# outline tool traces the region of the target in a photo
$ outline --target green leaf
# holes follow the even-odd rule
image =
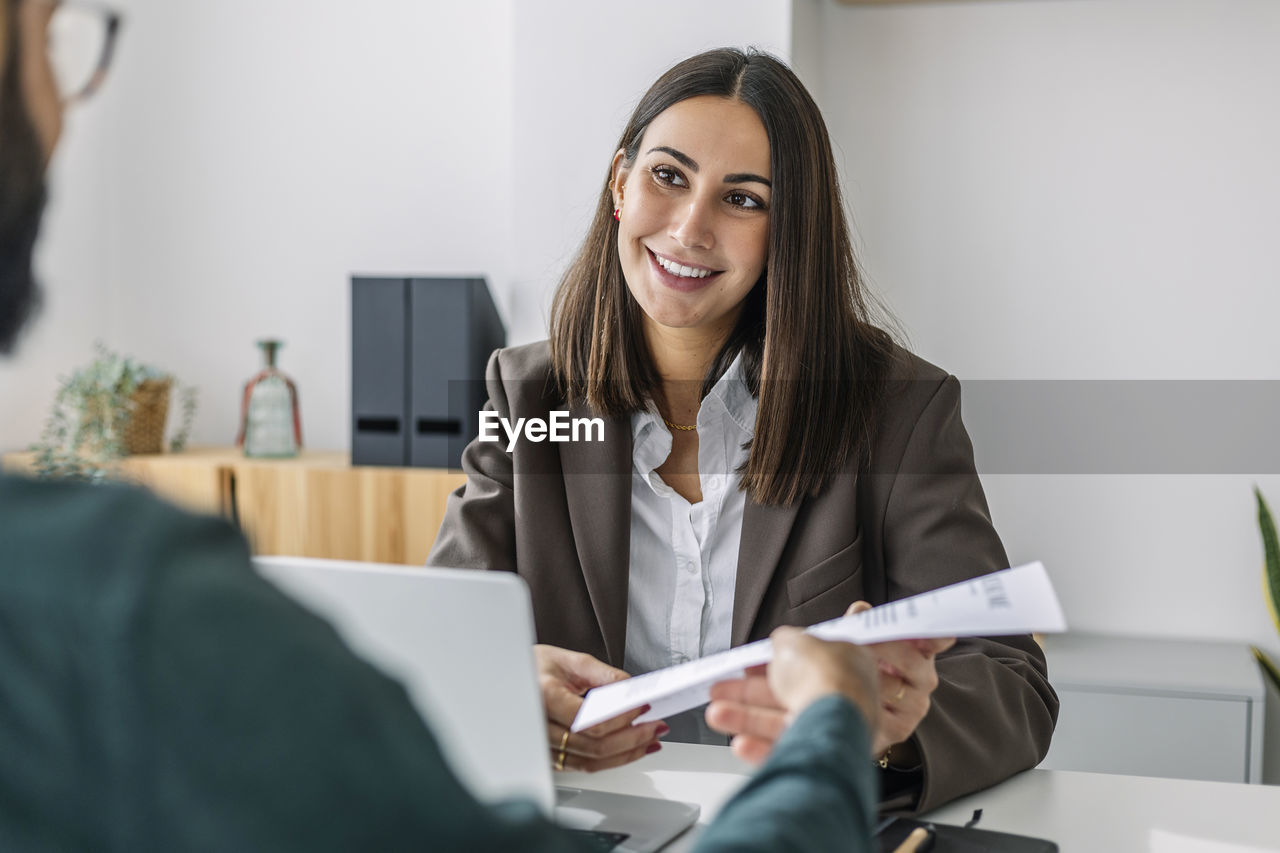
[[[1276,527],[1267,503],[1260,490],[1255,485],[1254,489],[1258,506],[1258,519],[1263,541],[1265,558],[1263,586],[1270,613],[1277,630],[1280,631],[1280,540],[1277,536]]]
[[[1255,646],[1251,646],[1252,652],[1277,689],[1280,690],[1280,670],[1264,651]]]

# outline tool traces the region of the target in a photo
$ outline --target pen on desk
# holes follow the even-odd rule
[[[892,853],[924,853],[932,847],[934,833],[926,827],[916,827]]]

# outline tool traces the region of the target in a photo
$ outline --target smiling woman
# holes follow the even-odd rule
[[[586,689],[763,638],[779,625],[806,625],[838,616],[861,600],[882,603],[1008,567],[975,470],[955,378],[909,353],[874,323],[854,257],[830,141],[819,109],[794,73],[769,54],[723,48],[694,56],[662,75],[641,99],[613,151],[587,236],[556,290],[548,342],[496,352],[488,369],[489,408],[507,422],[547,418],[556,409],[604,420],[604,441],[551,444],[517,439],[508,451],[475,441],[462,456],[468,482],[451,497],[429,561],[435,565],[516,571],[527,580],[534,599],[550,759],[556,768],[599,769],[632,761],[659,748],[659,737],[724,743],[729,733],[740,755],[758,760],[770,751],[786,720],[759,678],[749,679],[710,715],[632,725],[637,711],[582,732],[568,731]],[[1057,710],[1042,653],[1029,636],[889,643],[878,646],[882,712],[871,741],[888,807],[926,809],[1035,765],[1046,753]]]
[[[674,67],[649,89],[624,130],[584,245],[560,284],[552,316],[551,352],[557,380],[566,396],[585,400],[602,413],[621,416],[645,409],[652,399],[669,422],[690,424],[704,395],[740,353],[751,394],[758,398],[757,429],[744,477],[746,491],[765,504],[788,504],[818,489],[864,446],[893,350],[889,337],[871,322],[861,277],[853,257],[834,160],[821,113],[799,80],[780,62],[764,54],[725,50],[705,52]],[[676,264],[709,273],[700,280],[670,272]],[[804,432],[798,425],[839,424],[841,428]]]
[[[650,352],[664,351],[663,337],[686,338],[709,335],[723,342],[736,324],[746,296],[764,273],[768,245],[769,141],[756,111],[737,100],[701,95],[678,103],[663,112],[646,131],[642,154],[629,164],[624,149],[615,156],[610,184],[614,195],[620,259],[628,289],[641,311],[640,319]]]

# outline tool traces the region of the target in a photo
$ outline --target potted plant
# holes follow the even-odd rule
[[[1268,506],[1260,490],[1255,486],[1254,490],[1257,501],[1259,525],[1263,541],[1264,550],[1263,595],[1276,628],[1280,632],[1280,542],[1274,521]],[[1280,670],[1265,652],[1255,646],[1253,653],[1278,689],[1280,689]]]
[[[111,351],[98,342],[93,361],[61,380],[40,441],[30,449],[36,454],[35,469],[38,476],[100,481],[113,473],[120,459],[131,453],[161,452],[171,393],[177,390],[182,422],[170,442],[170,450],[177,452],[185,446],[197,406],[194,387],[179,386],[171,375]]]

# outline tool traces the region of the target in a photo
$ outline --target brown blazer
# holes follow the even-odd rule
[[[856,599],[880,604],[1009,566],[992,523],[961,417],[959,381],[908,352],[899,349],[896,381],[871,447],[870,465],[838,477],[819,494],[786,508],[746,502],[731,631],[734,646],[767,636],[778,625],[807,625],[839,616]],[[531,588],[538,641],[588,653],[621,668],[626,631],[632,456],[630,420],[605,420],[604,442],[537,443],[521,439],[509,455],[505,443],[471,442],[461,461],[469,481],[451,495],[428,564],[519,572]],[[1048,750],[1059,702],[1047,679],[1045,657],[1031,636],[964,639],[936,661],[939,681],[931,709],[915,733],[924,762],[923,786],[915,809],[924,811],[1036,765]],[[549,347],[545,342],[497,351],[489,360],[486,381],[490,407],[506,418],[548,417],[549,410],[569,408],[573,417],[590,417],[590,411],[565,406],[551,387]]]

